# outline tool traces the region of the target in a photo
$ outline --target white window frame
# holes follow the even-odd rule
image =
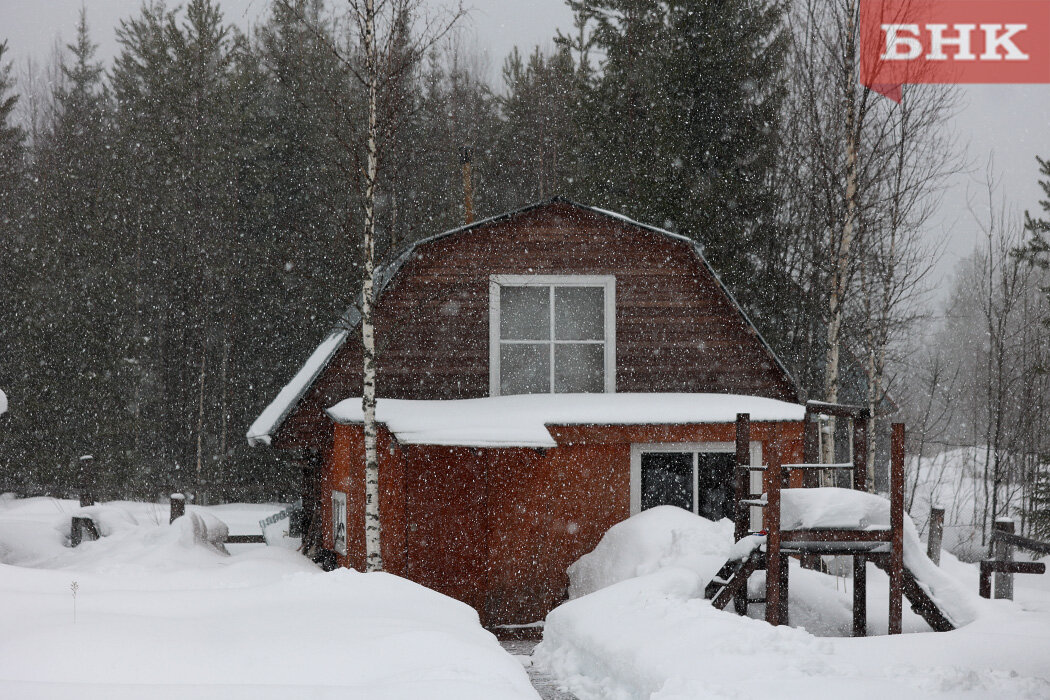
[[[548,341],[552,347],[560,343],[577,344],[583,342],[604,343],[604,393],[615,393],[616,347],[615,319],[616,311],[615,288],[615,276],[609,275],[490,275],[489,332],[490,397],[501,395],[500,366],[500,346],[502,341],[500,337],[500,287],[505,286],[536,286],[555,287],[559,286],[600,287],[604,289],[604,339],[600,341]],[[550,391],[554,394],[554,377],[555,365],[552,356],[550,366]],[[551,333],[554,334],[554,307],[551,303]],[[515,342],[533,342],[529,341],[510,341]]]
[[[643,453],[692,453],[693,459],[692,501],[694,515],[699,508],[698,487],[698,453],[724,453],[735,454],[736,446],[734,442],[664,442],[662,443],[632,443],[630,458],[630,512],[632,516],[641,512],[641,457]],[[757,498],[763,493],[762,471],[752,470],[749,479],[750,497]],[[750,465],[762,465],[762,443],[754,440],[750,442]],[[750,506],[750,529],[758,531],[762,525],[762,509],[757,506]]]

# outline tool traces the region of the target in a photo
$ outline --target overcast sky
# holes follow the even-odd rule
[[[982,209],[985,196],[981,182],[989,155],[993,153],[1002,191],[1016,211],[1039,210],[1038,168],[1034,156],[1050,157],[1050,85],[1028,86],[970,86],[963,88],[963,107],[952,125],[966,150],[974,172],[960,172],[953,177],[928,233],[932,240],[945,238],[945,254],[932,277],[944,293],[955,263],[971,251],[979,233],[966,206],[971,199]],[[121,18],[136,14],[141,0],[0,0],[0,39],[9,39],[12,59],[21,64],[29,55],[43,61],[58,36],[68,42],[82,4],[87,7],[89,24],[102,57],[108,60],[116,53],[115,28]],[[516,45],[525,48],[540,44],[547,47],[557,28],[569,29],[572,17],[562,0],[465,0],[464,5],[470,9],[471,30],[479,48],[487,54],[490,71],[494,78],[505,55]],[[245,27],[258,21],[270,0],[220,0],[229,20]],[[429,0],[435,8],[446,3]]]

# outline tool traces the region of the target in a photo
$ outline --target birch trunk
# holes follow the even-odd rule
[[[363,380],[362,403],[364,420],[365,462],[365,535],[366,572],[382,571],[383,567],[381,548],[381,526],[379,502],[379,473],[377,449],[376,402],[376,349],[373,316],[375,293],[374,285],[375,253],[375,200],[378,165],[377,150],[378,145],[377,112],[378,51],[375,30],[375,0],[364,0],[364,49],[367,63],[366,74],[368,97],[368,132],[365,192],[364,263],[362,286],[362,316],[361,323],[363,354]]]
[[[856,115],[856,83],[854,67],[854,57],[856,53],[856,2],[850,2],[848,8],[849,15],[843,53],[843,93],[846,115],[846,178],[845,209],[841,235],[832,247],[835,257],[832,274],[828,312],[827,350],[825,368],[825,400],[830,403],[838,403],[840,338],[843,313],[843,305],[848,279],[850,256],[855,227],[857,203],[858,165]],[[835,420],[832,416],[829,420],[830,439],[822,442],[822,462],[835,463]]]

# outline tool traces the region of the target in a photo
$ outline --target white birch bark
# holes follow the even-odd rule
[[[363,380],[362,403],[364,420],[365,464],[365,537],[366,571],[381,571],[383,567],[381,547],[381,524],[379,502],[379,471],[377,450],[376,401],[376,349],[373,314],[375,294],[375,206],[378,165],[377,151],[378,73],[378,50],[375,31],[375,0],[364,0],[364,48],[366,59],[366,76],[368,95],[368,127],[365,196],[364,259],[362,289],[362,316],[361,323],[363,355]]]
[[[833,266],[828,311],[827,349],[825,367],[825,402],[838,403],[839,381],[839,361],[844,299],[849,276],[849,269],[856,219],[858,175],[858,131],[856,123],[856,80],[854,68],[854,57],[856,53],[856,3],[851,1],[848,6],[848,14],[843,61],[843,94],[845,107],[847,148],[845,205],[844,218],[840,235],[832,247],[835,258]],[[835,463],[835,420],[832,416],[829,421],[830,439],[822,441],[822,462]]]

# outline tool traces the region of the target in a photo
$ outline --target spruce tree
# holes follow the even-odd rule
[[[752,287],[762,279],[761,261],[749,252],[765,248],[765,238],[778,235],[773,223],[778,197],[768,183],[778,152],[778,115],[784,92],[779,84],[786,48],[781,3],[773,0],[569,0],[578,16],[594,18],[593,49],[604,57],[590,84],[582,108],[587,159],[583,166],[581,196],[590,201],[689,236],[704,244],[707,257],[731,286],[756,297],[764,294]]]

